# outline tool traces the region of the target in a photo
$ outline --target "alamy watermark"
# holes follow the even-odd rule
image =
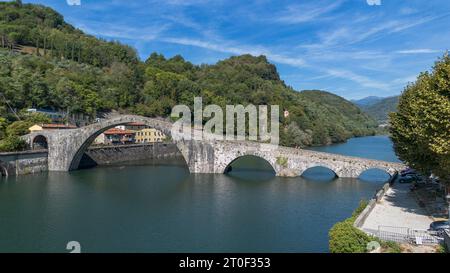
[[[186,105],[177,105],[173,107],[171,117],[178,120],[173,124],[171,133],[174,140],[192,140],[236,140],[240,141],[244,140],[257,141],[279,145],[279,105],[270,105],[270,124],[268,123],[269,117],[269,112],[268,105],[261,105],[257,107],[252,104],[246,106],[242,105],[227,105],[225,113],[221,107],[217,105],[208,105],[204,108],[201,96],[194,98],[194,111],[193,116],[190,108]],[[205,119],[208,119],[205,124]]]

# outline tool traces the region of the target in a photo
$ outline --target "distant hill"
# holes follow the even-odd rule
[[[374,96],[370,96],[365,98],[357,100],[352,100],[350,101],[357,105],[362,107],[367,106],[369,106],[375,104],[379,102],[384,99],[381,97]]]
[[[375,103],[365,106],[360,106],[362,110],[378,121],[381,124],[386,123],[389,119],[388,115],[392,112],[396,112],[399,100],[399,96],[394,96],[396,97],[390,97],[382,99],[379,101]]]

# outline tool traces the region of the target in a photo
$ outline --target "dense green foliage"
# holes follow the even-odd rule
[[[31,107],[52,109],[84,114],[94,118],[100,112],[114,110],[148,116],[168,116],[173,106],[177,104],[192,105],[195,96],[202,96],[204,105],[215,104],[224,107],[228,104],[280,105],[280,111],[289,110],[289,117],[284,118],[281,112],[281,144],[288,146],[300,146],[321,145],[344,141],[353,136],[371,135],[375,133],[376,122],[351,103],[338,96],[322,91],[311,91],[297,92],[282,81],[275,66],[267,61],[265,56],[256,57],[249,55],[235,56],[212,65],[194,65],[178,55],[168,59],[161,55],[154,53],[144,62],[139,61],[134,50],[114,42],[106,42],[85,34],[64,22],[63,17],[51,9],[44,6],[9,2],[0,4],[0,45],[5,47],[0,53],[0,95],[5,95],[0,102],[0,116],[6,119],[0,122],[0,137],[5,136],[5,127],[17,120],[11,109],[23,110]],[[8,49],[17,44],[40,48],[41,53],[30,55],[15,53]]]
[[[107,42],[85,34],[83,32],[64,22],[64,18],[59,14],[50,8],[41,5],[29,4],[23,4],[16,2],[0,2],[0,46],[13,48],[16,45],[23,45],[36,47],[41,55],[49,56],[68,59],[90,64],[100,67],[108,66],[115,62],[120,62],[136,64],[138,60],[135,50],[128,46],[122,45],[117,42]]]
[[[363,253],[367,252],[367,246],[369,242],[373,241],[373,239],[365,233],[352,225],[359,215],[365,208],[367,205],[367,201],[361,201],[359,207],[355,211],[351,217],[341,222],[336,223],[329,231],[329,248],[331,253]]]
[[[450,183],[450,57],[446,54],[444,57],[436,62],[431,72],[424,72],[419,75],[416,82],[407,86],[400,98],[398,112],[391,114],[391,133],[397,155],[410,166],[419,170],[425,173],[431,172],[440,177],[445,182]]]
[[[375,119],[381,124],[383,124],[387,122],[389,118],[389,114],[397,111],[397,107],[399,102],[399,98],[400,97],[397,96],[393,97],[385,98],[373,104],[371,104],[364,106],[360,106],[361,109],[369,115]]]
[[[331,253],[363,253],[367,252],[367,244],[372,241],[369,236],[362,231],[354,227],[352,222],[349,220],[345,220],[347,221],[339,222],[333,226],[329,233],[329,247]]]
[[[44,115],[35,113],[31,114],[23,112],[19,114],[20,120],[15,121],[8,125],[6,119],[0,117],[0,152],[6,152],[23,150],[27,147],[25,141],[20,138],[20,136],[29,133],[29,129],[33,124],[49,123],[50,119]]]

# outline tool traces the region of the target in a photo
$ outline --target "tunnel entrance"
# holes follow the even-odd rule
[[[33,140],[32,146],[33,150],[37,150],[48,149],[48,145],[47,138],[41,135],[37,135]]]

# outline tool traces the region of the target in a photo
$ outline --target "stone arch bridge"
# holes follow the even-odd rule
[[[363,172],[369,169],[381,169],[392,175],[405,167],[403,164],[366,159],[285,147],[261,143],[245,141],[192,140],[183,139],[175,142],[184,158],[191,173],[225,173],[232,162],[241,157],[249,155],[259,157],[267,161],[273,168],[277,176],[295,177],[300,175],[309,168],[320,166],[331,169],[339,177],[357,178]],[[131,115],[122,115],[107,119],[91,125],[76,129],[52,131],[42,131],[23,136],[32,148],[37,139],[41,140],[45,138],[48,149],[48,171],[69,171],[77,169],[84,152],[99,135],[108,129],[133,122],[140,122],[161,131],[167,135],[171,135],[172,123],[163,120]]]

